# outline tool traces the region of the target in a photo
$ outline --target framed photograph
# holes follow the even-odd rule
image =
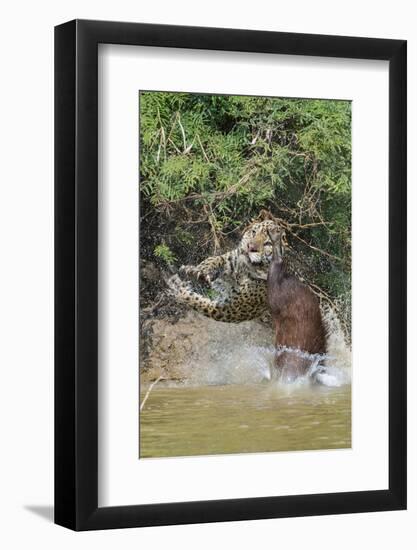
[[[406,41],[394,40],[76,20],[55,27],[55,523],[76,530],[86,530],[406,509]]]

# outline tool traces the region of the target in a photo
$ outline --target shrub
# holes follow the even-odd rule
[[[196,263],[211,254],[220,253],[236,244],[244,227],[263,209],[270,211],[286,227],[290,244],[303,265],[307,280],[319,295],[330,300],[341,298],[345,304],[350,301],[351,240],[351,105],[349,101],[228,96],[159,92],[142,92],[140,96],[140,189],[141,211],[141,249],[146,258],[154,254],[168,263]],[[347,324],[350,312],[345,312]]]

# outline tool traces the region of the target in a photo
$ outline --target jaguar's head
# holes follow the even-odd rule
[[[273,251],[273,244],[270,235],[274,235],[278,233],[283,234],[282,229],[275,221],[269,219],[251,224],[245,231],[242,237],[241,244],[242,250],[247,256],[251,264],[260,265],[269,265],[272,259]],[[285,236],[282,237],[283,247],[285,244]]]

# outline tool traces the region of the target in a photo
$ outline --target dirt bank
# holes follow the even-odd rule
[[[154,380],[161,376],[168,380],[192,380],[198,372],[199,381],[206,371],[207,377],[206,382],[210,382],[210,370],[218,379],[221,366],[230,357],[236,357],[236,350],[240,350],[240,361],[245,360],[245,351],[250,346],[270,348],[273,342],[273,332],[270,324],[259,321],[248,321],[240,323],[225,323],[213,320],[193,311],[188,311],[177,319],[163,318],[149,319],[144,322],[142,329],[142,338],[146,341],[146,345],[140,345],[141,353],[140,359],[141,375],[141,381],[148,382]],[[230,367],[228,371],[230,377]]]

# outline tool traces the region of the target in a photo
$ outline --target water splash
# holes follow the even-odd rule
[[[187,383],[195,385],[255,384],[270,380],[275,351],[273,346],[260,346],[250,343],[226,349],[219,348],[212,352],[206,361],[193,364],[191,370],[192,374]]]
[[[207,353],[202,359],[201,355],[197,361],[193,361],[192,355],[188,360],[188,370],[191,374],[183,384],[194,386],[202,385],[255,384],[271,381],[273,378],[276,349],[273,345],[259,345],[251,338],[247,338],[246,343],[227,340],[223,342],[217,341],[215,346],[209,346]],[[294,388],[309,385],[315,383],[330,387],[339,387],[350,383],[351,377],[351,351],[346,342],[341,325],[334,311],[327,307],[322,312],[327,334],[327,345],[328,353],[324,355],[311,355],[299,350],[291,350],[292,352],[311,359],[311,365],[305,376],[301,376],[291,384]],[[285,380],[274,380],[273,384],[286,384]]]
[[[249,385],[272,381],[272,385],[286,382],[273,380],[275,356],[274,335],[271,323],[252,321],[240,323],[224,323],[204,318],[193,312],[173,326],[162,321],[153,324],[155,345],[153,351],[153,362],[159,367],[154,369],[151,381],[162,375],[165,385],[189,385],[194,386],[225,385]],[[306,376],[300,377],[291,385],[295,387],[311,385],[313,381],[325,386],[338,386],[349,384],[351,379],[351,350],[347,343],[337,315],[327,306],[322,311],[327,337],[327,356],[309,356],[311,360],[310,369]],[[164,368],[169,368],[170,376],[166,376]],[[294,353],[305,354],[298,349]]]
[[[351,369],[352,361],[351,348],[348,344],[340,321],[335,311],[329,305],[325,305],[322,309],[322,313],[327,335],[327,357],[325,361],[325,365],[327,370],[327,376],[335,376],[339,378],[343,384],[349,384],[351,381]]]

